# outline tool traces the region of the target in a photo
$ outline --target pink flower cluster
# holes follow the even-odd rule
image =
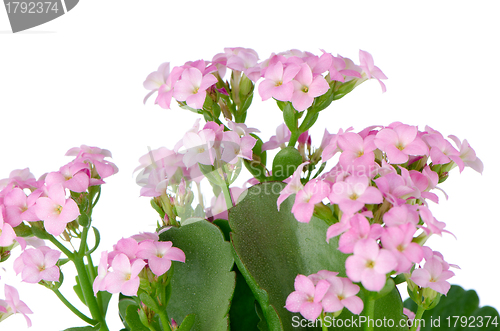
[[[291,194],[296,194],[292,211],[299,222],[309,222],[316,208],[325,200],[339,208],[338,219],[327,229],[327,240],[340,235],[338,249],[345,254],[351,254],[346,261],[346,273],[351,281],[361,283],[368,291],[380,291],[384,286],[389,275],[405,273],[419,286],[429,288],[446,295],[450,285],[445,281],[453,275],[440,254],[422,245],[430,235],[446,232],[444,223],[435,219],[428,206],[428,201],[439,203],[438,196],[433,192],[439,183],[447,178],[451,169],[457,166],[461,172],[466,165],[482,173],[483,164],[466,141],[461,142],[454,136],[449,136],[456,148],[440,133],[427,126],[422,132],[415,126],[395,122],[386,127],[374,126],[357,133],[349,129],[332,135],[325,133],[327,142],[322,152],[323,162],[338,155],[338,163],[327,173],[303,185],[300,179],[306,165],[314,160],[308,160],[298,167],[279,197],[278,206]],[[411,269],[425,258],[426,262],[423,268]]]
[[[323,312],[330,312],[340,314],[344,307],[355,314],[359,314],[363,309],[363,301],[356,295],[359,291],[360,287],[352,283],[349,279],[342,277],[337,277],[338,273],[326,270],[322,270],[317,273],[308,276],[302,275],[297,276],[294,283],[295,291],[290,294],[287,298],[285,308],[292,312],[300,312],[306,318],[310,320],[315,320]]]
[[[57,171],[45,174],[37,180],[27,169],[12,171],[9,178],[0,181],[0,226],[2,230],[0,237],[1,245],[12,243],[13,235],[12,229],[18,226],[24,221],[30,222],[43,221],[45,230],[56,237],[63,232],[67,224],[77,218],[80,214],[77,204],[72,198],[68,197],[69,191],[80,193],[85,192],[90,186],[104,184],[103,179],[117,172],[117,166],[103,158],[111,156],[110,152],[99,148],[82,145],[81,147],[70,149],[65,155],[75,156],[74,160],[63,166]]]
[[[249,134],[258,131],[240,123],[228,122],[228,127],[211,121],[206,123],[201,129],[198,120],[194,125],[171,150],[164,147],[151,151],[139,159],[140,165],[134,171],[141,170],[137,178],[137,183],[142,186],[140,196],[156,197],[167,194],[167,187],[177,188],[173,191],[182,190],[184,197],[192,181],[198,183],[205,177],[201,171],[199,165],[211,166],[215,172],[225,166],[231,171],[240,159],[252,160],[252,149],[258,141]],[[172,205],[183,206],[183,202],[178,199],[172,199]],[[225,203],[220,197],[218,205]],[[223,206],[214,206],[216,210]],[[211,210],[206,211],[213,214]]]
[[[155,103],[166,109],[170,109],[171,99],[175,99],[179,102],[184,102],[190,107],[196,109],[202,109],[208,92],[212,93],[217,90],[216,85],[225,75],[228,68],[232,70],[238,77],[242,73],[254,82],[263,79],[258,88],[262,100],[266,100],[272,97],[281,101],[291,101],[294,108],[299,111],[303,111],[312,105],[315,98],[324,94],[330,89],[330,83],[336,81],[344,83],[355,79],[357,84],[372,78],[377,79],[385,92],[385,86],[381,80],[387,78],[375,64],[372,57],[368,52],[359,50],[360,65],[356,65],[352,60],[323,51],[321,56],[297,50],[292,50],[272,55],[264,61],[259,62],[258,54],[252,49],[238,47],[236,48],[225,48],[223,53],[216,54],[211,61],[199,60],[175,67],[170,72],[170,63],[164,63],[159,66],[158,70],[148,75],[143,86],[150,91],[145,98],[144,103],[153,93],[158,92]],[[226,90],[221,87],[218,92],[224,94],[228,94]]]
[[[143,233],[143,234],[119,240],[110,253],[106,251],[101,253],[101,259],[98,268],[98,275],[94,281],[93,288],[95,294],[99,291],[107,291],[111,293],[121,293],[125,295],[132,296],[136,296],[140,285],[140,273],[146,266],[155,276],[162,276],[170,269],[172,261],[176,261],[185,262],[185,255],[183,251],[178,248],[172,246],[172,242],[167,241],[165,242],[158,241],[158,235],[155,233]]]

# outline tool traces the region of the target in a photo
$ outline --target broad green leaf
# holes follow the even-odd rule
[[[177,331],[190,331],[194,324],[196,318],[194,314],[189,314],[191,315],[187,315],[177,329]]]
[[[172,228],[160,234],[160,241],[173,241],[173,246],[182,249],[186,256],[186,263],[175,262],[175,268],[172,280],[172,292],[167,308],[168,315],[176,321],[182,321],[188,314],[195,314],[196,318],[192,331],[204,330],[217,331],[228,330],[229,321],[228,316],[230,301],[234,292],[235,282],[235,273],[231,271],[234,263],[230,243],[225,241],[222,233],[217,226],[204,220],[177,228]]]
[[[339,272],[339,276],[345,277],[345,261],[348,256],[337,250],[338,245],[337,238],[332,238],[328,244],[326,238],[327,224],[314,216],[309,223],[298,223],[291,212],[294,200],[293,196],[282,203],[278,212],[276,202],[280,192],[286,185],[278,182],[269,182],[250,187],[245,198],[229,211],[229,222],[232,232],[232,243],[244,269],[249,273],[255,282],[253,285],[246,276],[249,285],[259,301],[264,314],[268,307],[262,307],[262,303],[255,291],[262,291],[268,294],[269,302],[278,314],[284,330],[303,330],[300,326],[294,328],[293,321],[303,319],[300,314],[292,313],[284,308],[287,296],[294,291],[294,280],[298,274],[308,275],[325,269]],[[375,318],[393,318],[398,320],[405,317],[402,314],[402,303],[398,290],[394,289],[390,294],[376,301]],[[345,308],[340,318],[351,318],[352,314]],[[345,330],[363,330],[351,326]],[[319,330],[320,328],[307,328],[307,330]],[[244,275],[244,270],[238,266]],[[394,327],[393,330],[403,330]],[[258,286],[257,290],[252,286]],[[270,327],[269,330],[276,330]]]
[[[255,308],[256,300],[244,277],[238,269],[236,269],[236,285],[233,298],[231,303],[230,314],[230,320],[231,330],[246,331],[253,331],[257,329],[257,325],[260,321]]]
[[[273,177],[277,180],[283,180],[291,176],[297,168],[303,161],[302,156],[298,150],[294,147],[288,146],[278,152],[274,158],[273,162],[272,171]]]
[[[126,330],[131,330],[126,320],[126,314],[128,306],[135,306],[136,311],[139,307],[136,301],[132,298],[124,295],[120,293],[119,296],[118,306],[119,310],[119,315],[121,320],[124,325]]]
[[[130,305],[126,308],[125,318],[128,327],[130,331],[150,331],[141,321],[138,311],[138,306]]]
[[[420,331],[434,330],[445,330],[456,331],[473,329],[475,330],[500,331],[500,319],[499,312],[494,308],[489,306],[479,307],[479,299],[477,293],[473,290],[466,291],[461,287],[457,285],[452,285],[446,296],[441,296],[439,303],[432,309],[425,311],[422,317],[421,327]],[[415,312],[417,311],[417,305],[412,299],[407,299],[404,303],[405,307]]]

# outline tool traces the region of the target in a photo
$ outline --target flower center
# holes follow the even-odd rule
[[[303,86],[302,91],[305,93],[309,92],[308,91],[308,87],[307,86]]]
[[[372,269],[375,267],[375,262],[371,260],[370,260],[366,262],[366,267]]]
[[[282,85],[284,83],[282,81],[278,81],[275,86],[277,87]]]
[[[54,210],[55,213],[57,214],[61,214],[61,213],[63,209],[64,208],[60,205],[57,205]]]
[[[356,193],[353,193],[348,197],[352,200],[357,200],[358,196],[359,197]]]

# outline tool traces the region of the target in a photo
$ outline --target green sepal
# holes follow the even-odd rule
[[[353,79],[349,81],[341,84],[336,87],[334,92],[333,95],[333,100],[338,100],[340,99],[352,91],[356,86],[358,82],[358,80],[357,79]]]
[[[130,330],[131,331],[150,331],[150,329],[144,325],[138,312],[138,306],[130,305],[126,307],[125,319]]]
[[[291,102],[286,102],[284,107],[283,110],[283,115],[284,121],[288,128],[292,133],[297,131],[298,130],[297,119],[297,112],[292,105]]]
[[[151,199],[150,201],[151,205],[159,214],[162,220],[163,219],[165,218],[165,213],[162,209],[156,202],[154,199]]]

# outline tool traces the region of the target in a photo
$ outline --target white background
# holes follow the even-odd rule
[[[85,0],[61,18],[24,32],[12,35],[5,10],[0,7],[0,178],[8,177],[11,170],[29,167],[36,177],[59,168],[72,159],[63,156],[69,148],[85,144],[110,149],[120,172],[103,185],[103,196],[94,213],[94,221],[103,238],[99,251],[109,250],[118,239],[143,231],[153,231],[157,218],[147,198],[141,198],[132,173],[139,157],[147,152],[147,148],[172,147],[193,124],[196,116],[174,106],[172,111],[141,103],[146,92],[142,86],[145,77],[165,61],[181,66],[187,60],[210,59],[226,47],[242,46],[255,49],[263,60],[274,53],[294,48],[320,54],[320,49],[351,58],[358,64],[358,49],[372,53],[376,63],[390,79],[386,81],[388,91],[383,95],[377,81],[367,82],[323,112],[313,132],[313,143],[319,144],[325,126],[332,132],[352,126],[358,131],[373,124],[386,125],[394,121],[417,125],[422,131],[427,124],[445,135],[454,134],[467,139],[485,164],[483,176],[468,168],[460,175],[457,168],[441,187],[450,195],[447,202],[441,194],[440,204],[430,206],[436,218],[447,223],[447,228],[457,236],[458,240],[449,235],[432,239],[429,244],[450,262],[462,266],[451,281],[468,289],[476,289],[483,305],[491,305],[500,310],[498,282],[500,250],[498,204],[498,94],[500,77],[498,35],[500,24],[496,2],[428,1],[410,2],[390,1],[358,1],[354,2],[308,1],[295,5],[287,1],[253,1],[237,6],[235,1],[97,1]],[[32,330],[59,330],[84,324],[61,304],[53,294],[37,285],[21,283],[11,270],[0,270],[0,298],[4,283],[16,286],[22,298],[34,312]],[[280,122],[280,112],[271,100],[262,104],[257,94],[246,123],[261,130],[263,139],[269,139]],[[24,330],[27,326],[22,316],[16,315],[1,323],[1,330]],[[108,319],[111,330],[117,330],[122,326],[116,315],[116,295],[111,302]],[[71,271],[64,269],[67,281],[62,291],[71,297]]]

